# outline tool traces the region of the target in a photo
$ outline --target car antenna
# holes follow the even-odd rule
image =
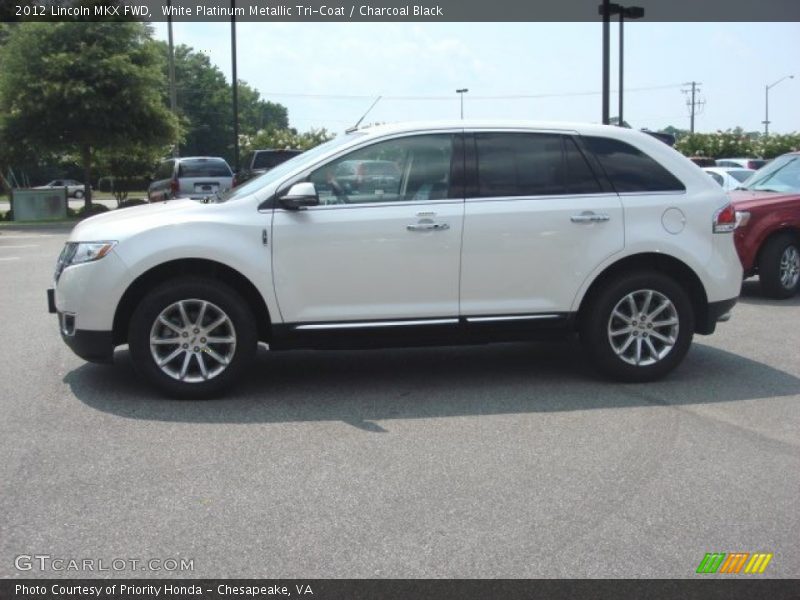
[[[356,123],[355,125],[345,130],[345,133],[350,133],[357,130],[360,124],[366,116],[378,102],[383,96],[378,96],[375,100],[370,106],[367,110]]]

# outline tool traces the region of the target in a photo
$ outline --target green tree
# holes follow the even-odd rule
[[[16,25],[0,51],[0,114],[4,114],[2,135],[9,143],[39,153],[63,153],[79,156],[86,188],[85,198],[87,210],[91,204],[90,186],[94,158],[97,152],[123,151],[127,148],[162,146],[174,139],[176,122],[162,101],[160,92],[165,86],[157,51],[149,42],[149,29],[141,23],[85,23],[23,23]]]
[[[263,129],[287,129],[289,125],[287,108],[280,104],[264,100],[260,97],[260,93],[243,81],[239,80],[238,92],[239,110],[239,134],[252,135]]]
[[[183,139],[180,148],[181,156],[204,155],[221,156],[230,161],[233,156],[233,123],[232,88],[219,68],[212,64],[208,56],[185,45],[179,45],[174,49],[177,110],[180,120]],[[262,128],[288,128],[288,113],[285,106],[263,100],[257,90],[240,80],[238,89],[239,103],[239,134],[252,135]],[[162,67],[165,79],[168,79],[168,44],[160,42],[153,42],[162,57]],[[165,85],[161,90],[164,104],[169,107],[169,88]]]
[[[99,189],[111,192],[114,196],[118,206],[127,199],[130,192],[144,190],[147,186],[146,176],[152,173],[159,159],[170,150],[167,146],[160,147],[146,146],[133,146],[121,151],[115,150],[98,153],[97,162],[99,171],[106,175],[100,181]]]

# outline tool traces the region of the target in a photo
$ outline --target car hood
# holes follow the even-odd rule
[[[800,193],[782,193],[742,190],[734,190],[729,193],[730,199],[734,206],[738,210],[746,210],[763,207],[767,207],[789,203],[800,202]]]
[[[186,199],[155,203],[114,210],[88,218],[76,225],[70,236],[70,241],[121,241],[143,230],[162,226],[183,223],[208,213],[209,209],[220,208],[220,204],[203,204],[193,200]]]

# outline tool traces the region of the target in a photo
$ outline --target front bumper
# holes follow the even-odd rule
[[[104,363],[112,363],[114,350],[113,339],[112,332],[101,331],[75,330],[72,335],[66,335],[62,329],[61,334],[62,339],[73,352],[81,358],[89,362]]]
[[[76,355],[90,362],[107,363],[113,362],[113,356],[114,348],[112,331],[102,331],[80,330],[74,328],[75,320],[75,314],[58,311],[55,302],[55,293],[52,288],[47,290],[48,309],[49,313],[58,315],[59,330],[63,341]]]

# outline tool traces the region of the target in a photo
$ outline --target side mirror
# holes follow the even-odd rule
[[[290,210],[300,210],[307,207],[319,205],[319,198],[314,184],[310,182],[302,182],[292,185],[288,192],[279,198],[281,206]]]

